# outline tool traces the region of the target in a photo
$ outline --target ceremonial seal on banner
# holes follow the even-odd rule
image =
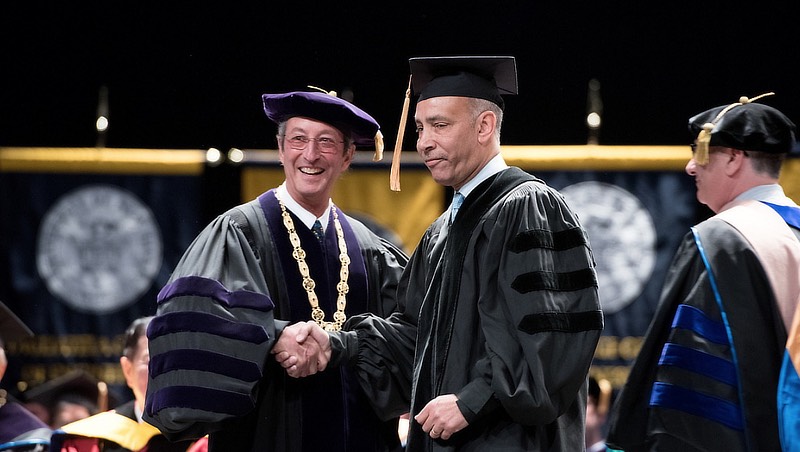
[[[68,193],[58,200],[45,214],[38,236],[37,256],[37,268],[49,291],[77,310],[98,314],[108,313],[132,304],[151,287],[160,269],[163,249],[159,228],[151,210],[133,193],[112,185],[88,185]]]
[[[599,297],[604,312],[611,314],[617,312],[637,299],[651,275],[656,262],[656,231],[651,215],[635,195],[616,185],[593,181],[574,184],[560,190],[588,233],[591,247],[597,264],[598,286]]]

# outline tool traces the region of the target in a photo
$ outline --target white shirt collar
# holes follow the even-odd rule
[[[311,229],[315,221],[319,220],[324,231],[326,230],[331,210],[332,202],[328,200],[329,207],[318,219],[315,215],[304,208],[292,198],[285,186],[285,182],[276,188],[278,194],[287,209],[298,217],[303,224],[308,228]]]
[[[458,190],[465,198],[482,182],[497,173],[509,167],[508,166],[502,156],[503,155],[499,153],[489,161],[478,173],[475,177],[466,183]]]
[[[786,196],[781,186],[777,184],[768,184],[754,187],[747,190],[736,197],[736,200],[750,200],[765,201],[773,204],[785,206],[797,206],[797,204],[791,199]]]

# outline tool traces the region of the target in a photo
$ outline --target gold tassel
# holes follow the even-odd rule
[[[714,127],[714,123],[705,123],[696,140],[697,144],[695,151],[694,159],[697,164],[702,166],[707,164],[709,160],[709,145],[711,137],[711,132]]]
[[[696,140],[696,146],[694,158],[695,162],[699,165],[706,165],[709,161],[709,148],[711,137],[711,133],[716,125],[724,115],[732,109],[738,106],[753,102],[764,97],[774,95],[774,92],[766,92],[751,99],[745,96],[740,97],[739,102],[733,103],[721,110],[712,122],[704,124],[702,130],[700,131]]]
[[[110,407],[108,405],[108,389],[107,384],[103,381],[98,381],[97,384],[98,394],[96,403],[98,411],[101,412],[107,411]]]
[[[597,380],[600,391],[599,397],[597,403],[597,411],[600,416],[607,414],[611,404],[611,399],[613,388],[608,379],[604,379]]]
[[[384,142],[383,135],[379,129],[375,135],[374,139],[375,143],[375,150],[372,161],[378,161],[382,160],[383,156],[384,146]]]
[[[410,76],[407,90],[406,90],[397,137],[394,148],[390,176],[390,189],[393,191],[401,191],[400,186],[399,174],[400,168],[400,163],[402,151],[402,145],[409,108],[411,92],[411,76]]]

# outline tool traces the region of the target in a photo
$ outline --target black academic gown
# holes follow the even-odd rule
[[[559,193],[517,168],[510,168],[481,183],[466,199],[450,229],[443,215],[425,233],[404,273],[400,289],[401,310],[385,320],[370,316],[353,317],[347,324],[348,333],[332,336],[335,362],[356,362],[362,385],[386,413],[399,413],[408,407],[410,393],[411,415],[408,450],[570,451],[583,450],[587,374],[602,327],[594,264],[586,233]],[[432,399],[443,394],[457,394],[461,411],[470,424],[447,441],[431,439],[412,418]]]
[[[255,199],[220,216],[199,235],[182,259],[159,298],[159,311],[150,329],[151,375],[148,389],[146,418],[172,437],[195,436],[210,431],[210,450],[339,451],[390,451],[399,445],[396,416],[380,421],[348,368],[333,369],[305,379],[291,379],[268,353],[282,324],[310,320],[310,306],[273,190]],[[346,316],[369,312],[385,317],[396,307],[396,287],[407,258],[401,250],[368,230],[365,225],[337,210],[351,259]],[[336,286],[340,277],[339,249],[332,216],[322,245],[297,218],[293,218],[326,320],[336,311]],[[202,329],[207,322],[217,322],[212,331],[189,337],[184,329]],[[186,379],[170,376],[169,369],[184,369]],[[186,384],[197,386],[186,390]]]
[[[630,451],[779,451],[776,392],[782,356],[787,336],[767,274],[749,242],[737,229],[719,218],[711,218],[696,226],[684,239],[675,256],[667,276],[659,305],[625,385],[612,408],[607,442],[612,448]],[[753,215],[753,221],[761,221],[760,215]]]

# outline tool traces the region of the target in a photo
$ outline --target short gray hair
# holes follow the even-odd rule
[[[752,151],[743,151],[745,156],[751,159],[753,169],[757,172],[768,175],[776,179],[780,176],[781,168],[787,154],[779,153],[772,153]]]
[[[495,134],[498,144],[500,140],[500,135],[503,118],[503,110],[496,104],[488,100],[477,98],[469,98],[469,104],[472,116],[472,120],[475,121],[483,112],[490,111],[494,113],[497,119],[496,123]]]

